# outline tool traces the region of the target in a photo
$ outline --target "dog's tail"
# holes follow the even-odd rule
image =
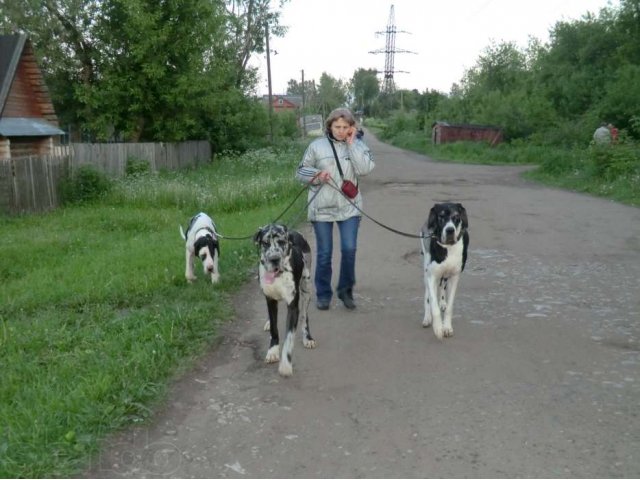
[[[181,225],[179,227],[181,237],[186,241],[186,236]]]

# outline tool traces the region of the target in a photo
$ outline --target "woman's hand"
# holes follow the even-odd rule
[[[316,179],[321,183],[326,183],[330,181],[332,177],[331,178],[331,174],[327,171],[320,171],[315,175],[314,179]]]
[[[348,131],[347,135],[345,139],[348,144],[352,144],[356,138],[357,130],[355,126],[351,126]]]

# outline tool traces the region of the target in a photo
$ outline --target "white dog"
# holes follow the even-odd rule
[[[220,276],[218,266],[218,261],[220,252],[218,238],[215,225],[212,219],[206,214],[202,212],[196,215],[191,219],[189,224],[185,233],[180,225],[180,233],[186,244],[186,267],[185,276],[188,282],[192,282],[196,280],[194,272],[194,260],[196,256],[201,260],[205,275],[210,275],[212,283],[218,283]]]
[[[425,289],[423,326],[427,327],[433,324],[433,331],[437,338],[449,337],[453,335],[452,320],[453,307],[460,276],[465,267],[469,242],[467,210],[459,203],[437,203],[432,207],[428,218],[422,228],[421,246],[424,257],[424,279]]]

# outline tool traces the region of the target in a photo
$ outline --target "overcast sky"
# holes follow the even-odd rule
[[[270,39],[272,88],[273,94],[285,94],[289,79],[301,80],[302,69],[306,80],[319,80],[322,73],[326,72],[336,78],[348,81],[358,68],[369,68],[383,71],[385,66],[385,53],[372,54],[368,52],[385,50],[387,26],[393,4],[396,30],[394,64],[394,80],[398,88],[424,90],[433,89],[448,93],[452,84],[459,82],[466,70],[472,67],[483,50],[493,42],[511,41],[525,48],[531,35],[547,43],[549,30],[557,21],[579,19],[588,12],[596,14],[604,7],[620,5],[618,0],[397,0],[291,0],[282,10],[281,24],[290,27],[285,37]],[[253,57],[251,64],[258,67],[261,75],[257,94],[268,94],[267,67],[266,55]],[[399,53],[400,49],[414,53]]]

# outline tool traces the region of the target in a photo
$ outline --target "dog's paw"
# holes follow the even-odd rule
[[[439,325],[434,324],[433,326],[433,330],[436,337],[440,340],[442,340],[444,337],[444,329],[442,325],[441,324]]]
[[[316,348],[317,344],[316,342],[313,338],[309,337],[307,338],[303,338],[303,346],[308,349],[311,349]]]
[[[268,350],[265,360],[266,363],[275,363],[279,361],[280,359],[279,349],[279,345],[275,345]]]
[[[188,283],[194,283],[196,281],[197,277],[193,276],[186,276],[186,279]]]
[[[424,316],[422,323],[422,326],[426,328],[427,327],[431,326],[432,322],[432,321],[431,317]]]
[[[288,377],[292,376],[293,372],[293,368],[291,363],[287,362],[281,362],[279,366],[279,374],[284,377]]]
[[[443,336],[446,337],[452,337],[453,335],[453,328],[449,326],[450,327],[443,327]]]

